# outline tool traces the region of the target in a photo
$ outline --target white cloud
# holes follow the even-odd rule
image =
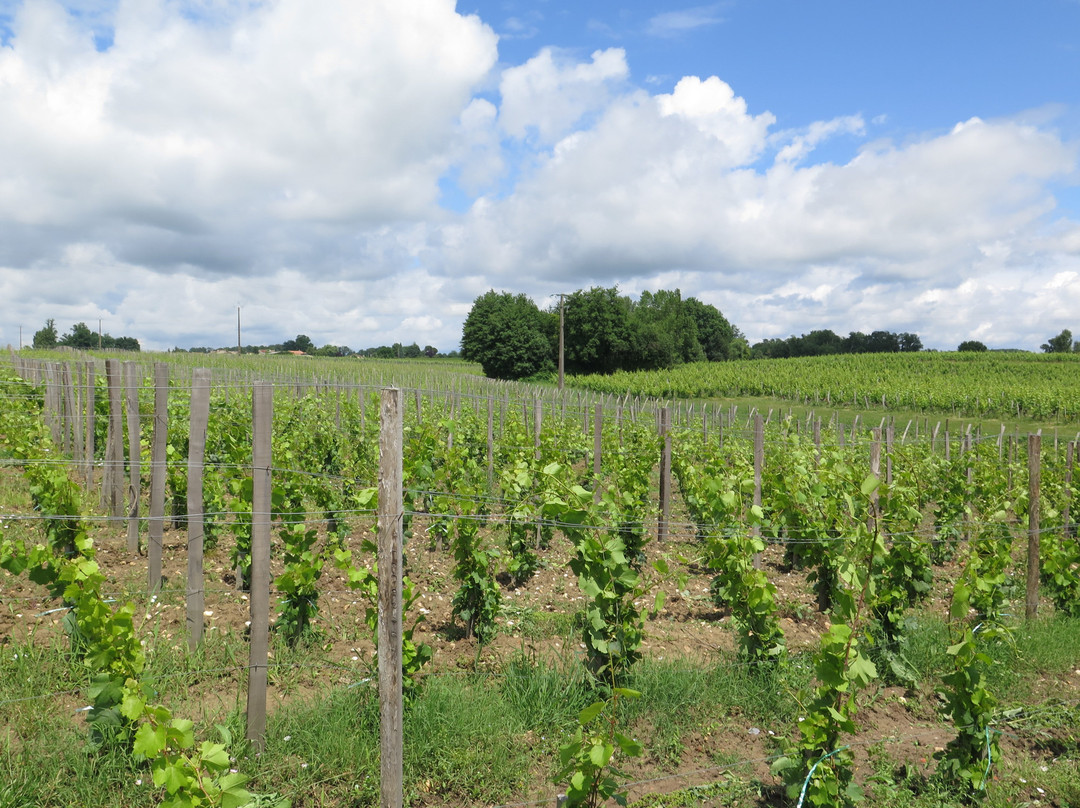
[[[651,35],[663,37],[673,37],[695,29],[712,26],[723,22],[723,18],[719,13],[722,4],[717,3],[709,5],[693,7],[661,13],[651,17],[646,26],[646,32]]]
[[[401,341],[455,348],[469,303],[489,288],[528,292],[543,303],[554,292],[600,283],[632,292],[674,286],[718,306],[754,340],[823,328],[915,330],[937,348],[974,336],[990,344],[1034,347],[1073,321],[1080,274],[1080,223],[1057,211],[1054,190],[1077,177],[1077,150],[1045,117],[965,121],[941,132],[869,141],[863,115],[850,114],[776,130],[776,117],[718,77],[685,76],[666,94],[634,86],[625,50],[598,50],[585,59],[551,47],[497,73],[496,36],[480,19],[457,14],[452,0],[303,3],[299,0],[124,0],[114,6],[79,1],[80,17],[50,0],[25,0],[0,53],[0,294],[8,306],[0,342],[16,340],[11,324],[102,322],[109,333],[139,336],[149,347],[231,343],[237,305],[243,306],[246,342],[275,342],[299,333],[352,348]],[[716,22],[716,5],[657,18],[670,32]],[[852,157],[821,159],[824,144],[861,144]],[[451,208],[471,206],[464,214],[438,206],[441,193],[457,194]],[[870,117],[875,138],[892,115]]]
[[[585,116],[603,107],[609,100],[613,86],[626,79],[628,71],[624,50],[616,48],[593,52],[590,62],[573,63],[552,48],[545,48],[521,66],[508,68],[503,72],[500,84],[501,104],[499,118],[504,131],[514,137],[521,138],[534,131],[540,143],[549,144],[566,133]]]

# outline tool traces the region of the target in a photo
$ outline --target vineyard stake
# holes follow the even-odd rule
[[[658,525],[658,542],[664,542],[668,534],[668,525],[670,517],[672,444],[671,437],[671,409],[666,406],[661,408],[659,413],[662,444],[660,464],[660,517]]]
[[[189,449],[188,459],[187,496],[188,507],[187,520],[188,544],[187,590],[186,595],[188,640],[190,650],[195,651],[203,636],[204,584],[203,553],[204,532],[203,473],[205,449],[208,426],[210,370],[198,368],[193,370],[190,403]]]
[[[117,518],[123,516],[123,450],[122,413],[120,393],[120,361],[115,359],[108,359],[106,363],[106,373],[109,408],[109,413],[102,492],[102,503],[111,517]]]
[[[255,382],[252,391],[253,442],[250,583],[249,589],[250,617],[250,634],[246,737],[260,753],[265,749],[266,704],[268,669],[271,505],[271,441],[273,414],[273,386],[264,382]]]
[[[1028,524],[1028,546],[1026,592],[1026,606],[1025,615],[1027,620],[1032,620],[1037,616],[1038,602],[1038,589],[1040,578],[1040,541],[1039,530],[1040,516],[1041,434],[1028,435],[1029,499]]]
[[[168,421],[169,366],[165,363],[154,363],[154,418],[151,449],[151,470],[150,515],[148,525],[148,589],[151,594],[161,587],[161,575],[166,475]]]
[[[137,367],[136,362],[126,360],[123,364],[124,384],[127,412],[128,452],[129,474],[128,497],[127,548],[132,555],[137,555],[140,549],[139,526],[141,483],[141,441]]]
[[[402,644],[403,504],[402,490],[403,466],[402,452],[403,428],[399,389],[390,388],[382,390],[381,399],[379,456],[377,561],[378,571],[378,661],[380,724],[381,808],[401,808],[403,800],[403,723]]]

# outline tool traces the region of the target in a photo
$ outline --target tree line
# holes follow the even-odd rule
[[[662,369],[690,362],[724,360],[749,357],[749,346],[741,331],[729,322],[717,308],[691,297],[683,299],[680,290],[644,291],[637,301],[619,293],[617,288],[594,287],[561,296],[562,302],[542,311],[527,295],[490,291],[476,298],[462,328],[461,358],[479,363],[487,377],[514,379],[548,376],[557,370],[561,318],[565,368],[569,373],[609,373],[619,370]]]
[[[422,348],[415,342],[409,345],[398,343],[389,346],[385,345],[358,350],[354,350],[347,346],[338,346],[330,343],[317,348],[310,337],[304,334],[298,334],[295,338],[286,340],[281,343],[265,345],[242,345],[242,352],[249,354],[274,353],[294,353],[298,351],[306,355],[324,357],[364,357],[389,359],[402,358],[406,359],[421,358],[456,358],[460,355],[454,350],[445,355],[433,346],[428,345]],[[224,351],[235,352],[235,346],[217,348],[203,347],[184,348],[177,346],[171,352],[210,353]]]
[[[44,327],[35,332],[32,344],[35,349],[50,349],[58,347],[68,347],[87,350],[93,349],[138,351],[142,348],[137,338],[125,336],[114,337],[107,333],[94,332],[83,322],[76,323],[68,332],[60,337],[54,319],[49,318]]]
[[[750,358],[781,358],[846,354],[871,353],[916,352],[924,349],[919,335],[910,332],[896,333],[880,330],[869,333],[852,332],[846,337],[842,337],[830,330],[817,330],[797,337],[793,336],[786,339],[767,339],[752,346]]]

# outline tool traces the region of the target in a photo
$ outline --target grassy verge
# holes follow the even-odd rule
[[[636,806],[726,805],[777,805],[778,792],[767,772],[767,758],[776,752],[781,735],[794,733],[799,713],[798,692],[810,682],[809,657],[797,656],[779,672],[765,672],[722,654],[709,662],[682,658],[642,660],[629,683],[644,696],[625,705],[620,721],[646,745],[646,756],[626,771]],[[577,713],[593,699],[575,658],[536,658],[522,652],[492,671],[443,670],[426,678],[421,695],[406,714],[405,774],[408,805],[494,805],[552,798],[556,788],[550,781],[559,748],[575,725]],[[145,771],[127,756],[90,748],[78,709],[83,673],[70,661],[61,637],[46,643],[31,637],[0,646],[0,807],[85,805],[129,806],[154,804],[156,793]],[[1010,742],[984,803],[991,806],[1015,805],[1042,797],[1044,804],[1076,804],[1080,796],[1078,707],[1062,698],[1057,683],[1080,668],[1080,620],[1043,620],[1018,628],[1014,642],[987,647],[996,662],[991,676],[1003,708],[999,725]],[[253,775],[255,789],[287,795],[295,806],[362,806],[378,802],[378,705],[370,682],[296,691],[270,716],[266,749],[259,755],[236,743],[237,767]],[[241,637],[223,634],[192,655],[185,648],[163,646],[153,658],[163,703],[180,706],[208,738],[218,723],[242,738],[243,718],[238,694],[242,679],[232,669],[243,652]],[[918,747],[917,735],[877,737],[870,728],[851,741],[862,749],[858,774],[878,804],[921,807],[955,805],[945,785],[928,776],[933,767],[912,762],[934,750]],[[867,710],[878,716],[906,708],[940,739],[950,738],[950,727],[938,719],[933,689],[944,662],[943,625],[925,618],[912,631],[910,655],[920,672],[920,688],[903,694],[882,687],[867,693]],[[309,647],[282,661],[282,667],[298,670],[321,664],[318,647]]]

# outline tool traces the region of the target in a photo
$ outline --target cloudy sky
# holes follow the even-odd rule
[[[18,344],[53,317],[62,333],[78,320],[154,349],[235,343],[236,308],[241,306],[245,343],[275,343],[304,332],[315,341],[359,348],[399,341],[455,350],[471,301],[490,288],[526,293],[546,307],[556,292],[615,284],[626,293],[676,287],[718,307],[754,341],[819,329],[916,331],[927,346],[952,350],[962,339],[1033,349],[1065,327],[1080,329],[1080,0],[815,0],[736,0],[700,5],[638,0],[153,0],[0,0],[0,344]]]

